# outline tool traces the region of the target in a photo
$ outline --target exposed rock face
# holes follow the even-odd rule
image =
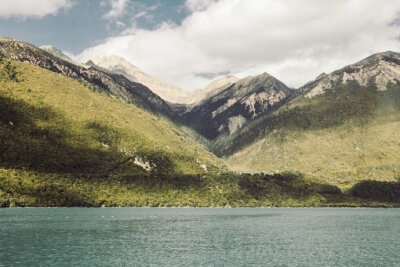
[[[369,83],[375,84],[378,90],[382,91],[386,89],[389,83],[400,83],[400,54],[393,52],[385,52],[381,53],[375,54],[363,60],[335,71],[322,77],[318,76],[316,80],[307,84],[301,88],[301,91],[306,92],[305,96],[310,98],[322,94],[327,90],[329,90],[341,84],[345,84],[349,81],[357,81],[361,86],[365,86]]]
[[[230,135],[249,121],[255,118],[259,115],[270,111],[281,104],[288,97],[294,92],[291,89],[267,73],[265,73],[254,77],[252,76],[237,81],[233,83],[226,84],[220,88],[215,88],[210,91],[215,93],[205,98],[192,108],[190,111],[183,115],[186,122],[208,139],[212,140],[221,135]]]
[[[125,101],[134,103],[146,109],[174,120],[177,120],[177,116],[172,110],[167,103],[142,84],[133,82],[121,75],[108,73],[100,69],[92,67],[86,68],[74,64],[57,57],[45,51],[27,43],[22,42],[7,38],[0,37],[0,56],[22,62],[26,62],[39,67],[85,82],[96,85],[100,89],[105,91]]]
[[[117,56],[103,56],[96,58],[92,59],[92,62],[98,66],[108,70],[114,73],[123,75],[130,80],[134,82],[140,83],[146,86],[156,94],[165,100],[172,103],[190,103],[192,100],[192,96],[191,94],[160,79],[151,76],[145,73],[140,69],[134,65],[122,58]]]
[[[237,129],[242,127],[242,126],[247,120],[242,115],[238,115],[238,116],[231,117],[230,116],[228,125],[229,133],[230,134],[231,134],[237,130]]]

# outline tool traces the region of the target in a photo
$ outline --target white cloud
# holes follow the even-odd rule
[[[70,0],[0,0],[0,18],[4,18],[6,19],[14,17],[20,19],[35,18],[39,19],[47,15],[53,15],[57,13],[61,9],[71,8],[72,4]]]
[[[126,7],[128,3],[128,0],[110,0],[106,2],[102,2],[102,5],[108,5],[110,6],[110,10],[104,15],[104,18],[111,20],[116,19],[122,15],[125,14],[126,11]]]
[[[216,2],[216,0],[188,0],[185,2],[185,6],[189,11],[194,12],[205,10],[208,7]]]
[[[329,1],[313,0],[242,0],[198,1],[188,0],[185,7],[193,11],[180,25],[165,23],[152,30],[137,29],[134,25],[122,35],[105,40],[102,44],[85,50],[79,57],[84,60],[103,54],[113,54],[124,57],[150,74],[187,89],[193,89],[205,86],[210,80],[200,73],[219,73],[228,71],[239,76],[254,75],[266,71],[291,86],[299,86],[323,72],[328,72],[361,59],[373,53],[389,50],[400,51],[400,25],[392,22],[399,18],[400,6],[397,0],[386,0],[384,4],[379,0],[351,0],[345,1],[333,0]]]

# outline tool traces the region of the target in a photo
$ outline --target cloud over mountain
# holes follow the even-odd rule
[[[400,30],[399,19],[400,6],[396,0],[381,1],[375,0],[324,1],[316,0],[283,1],[267,0],[238,0],[198,1],[188,0],[184,7],[192,12],[178,25],[169,22],[165,22],[153,29],[142,29],[133,25],[122,34],[105,40],[101,43],[85,50],[79,57],[84,60],[104,54],[122,56],[148,73],[168,81],[182,88],[193,89],[203,87],[216,77],[197,75],[201,73],[228,73],[242,77],[267,71],[290,86],[299,86],[312,79],[322,71],[329,72],[341,66],[351,63],[375,52],[387,50],[400,51],[399,34]]]

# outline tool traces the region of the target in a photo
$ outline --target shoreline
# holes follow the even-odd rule
[[[374,208],[378,209],[395,208],[393,209],[400,208],[400,204],[394,203],[381,203],[383,204],[369,205],[341,205],[311,206],[231,206],[227,207],[223,206],[10,206],[0,207],[0,209],[15,208],[99,208],[97,209],[106,208],[116,208],[114,209],[123,208],[137,208],[146,209],[153,208],[166,209],[170,208],[177,209],[239,209],[243,208],[250,209],[272,209],[276,208],[283,209],[296,209],[300,208],[305,209],[331,208],[346,208],[350,209],[365,208]]]

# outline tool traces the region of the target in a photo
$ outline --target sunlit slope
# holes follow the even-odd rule
[[[49,71],[23,63],[11,62],[17,69],[19,82],[0,80],[0,167],[4,169],[22,169],[46,173],[77,174],[89,176],[132,175],[191,173],[202,173],[223,167],[218,159],[190,138],[183,128],[178,128],[166,120],[134,106],[100,93],[91,90],[77,81]]]
[[[271,116],[263,118],[256,122],[252,129],[259,127],[263,129],[258,134],[257,141],[243,148],[228,158],[228,165],[237,170],[268,171],[266,172],[298,171],[310,177],[325,180],[347,189],[359,180],[396,181],[400,176],[400,86],[392,84],[385,90],[377,90],[376,85],[372,84],[361,86],[356,82],[349,82],[312,98],[305,96],[300,96],[281,108]]]

